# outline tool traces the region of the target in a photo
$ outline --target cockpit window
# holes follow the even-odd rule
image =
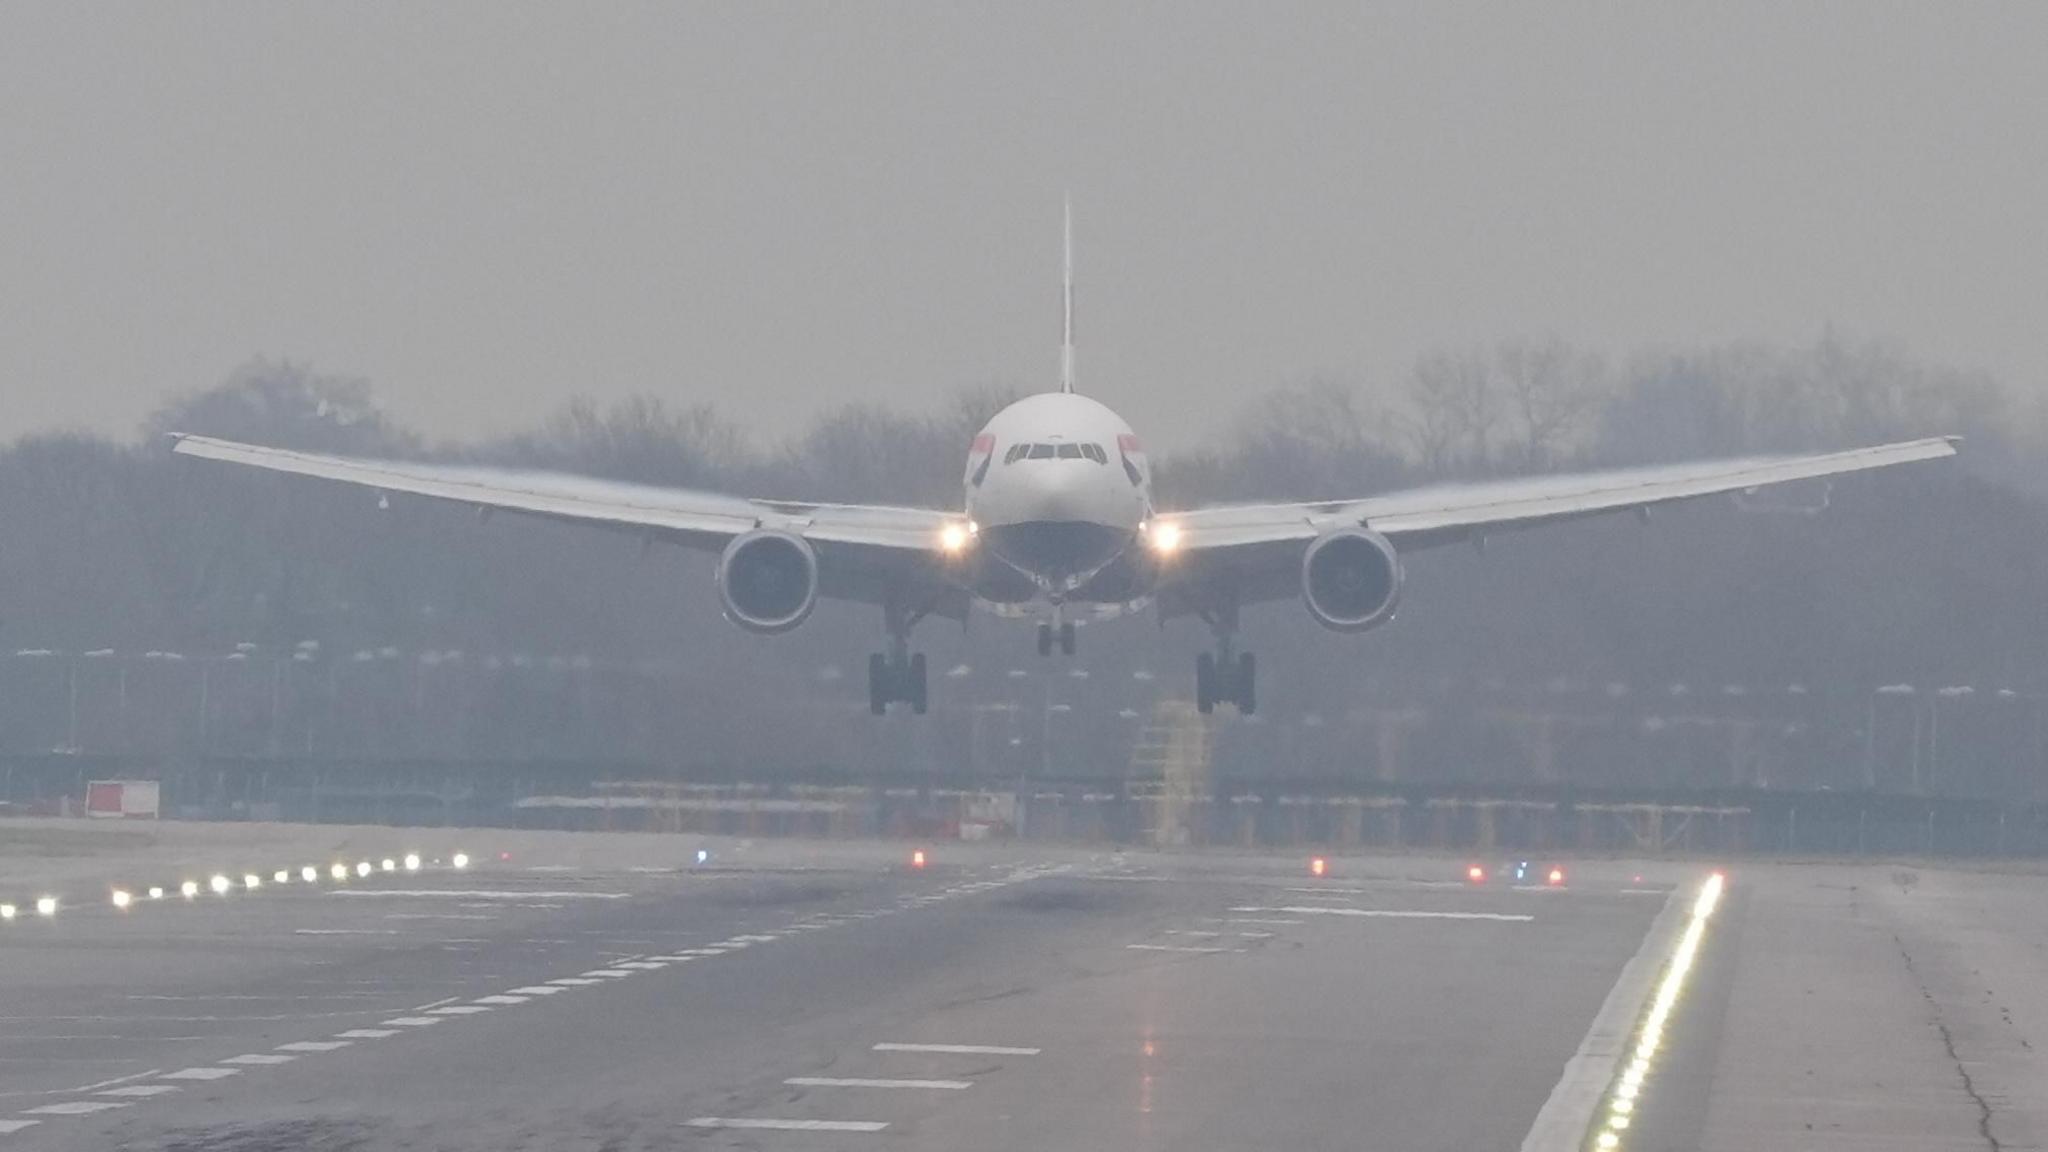
[[[1062,459],[1085,459],[1081,444],[1075,443],[1062,443],[1057,445],[1058,457]]]
[[[1082,446],[1083,451],[1087,458],[1099,464],[1107,465],[1106,453],[1100,445],[1090,443]]]
[[[1004,455],[1004,461],[1006,465],[1011,464],[1020,459],[1027,453],[1031,446],[1026,443],[1019,443],[1011,446]]]
[[[1031,445],[1028,458],[1036,460],[1056,458],[1056,445],[1045,443]]]

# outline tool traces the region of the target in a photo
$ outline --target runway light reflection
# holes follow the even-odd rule
[[[1649,1008],[1635,1032],[1632,1057],[1610,1093],[1604,1118],[1596,1124],[1592,1145],[1603,1152],[1616,1152],[1621,1147],[1621,1134],[1630,1128],[1637,1100],[1664,1040],[1667,1024],[1685,988],[1685,982],[1695,962],[1709,920],[1719,905],[1726,884],[1724,875],[1716,871],[1702,884],[1679,942],[1655,990]]]

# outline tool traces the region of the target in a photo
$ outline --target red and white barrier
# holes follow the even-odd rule
[[[125,780],[93,781],[88,783],[85,806],[86,816],[94,818],[157,818],[159,814],[159,783],[155,781]]]

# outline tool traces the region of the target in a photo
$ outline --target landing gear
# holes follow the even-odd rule
[[[1065,621],[1058,624],[1057,628],[1050,623],[1042,622],[1037,626],[1037,649],[1041,657],[1050,656],[1056,641],[1062,655],[1071,657],[1075,654],[1077,646],[1077,630],[1073,621]]]
[[[923,715],[927,710],[927,662],[924,653],[910,653],[908,646],[908,633],[917,620],[894,605],[885,606],[885,625],[890,633],[889,652],[870,654],[868,676],[870,712],[877,716],[885,714],[892,703],[908,704],[914,714]]]
[[[1252,653],[1235,653],[1233,641],[1236,629],[1235,606],[1207,615],[1217,639],[1217,651],[1200,653],[1196,663],[1196,696],[1198,712],[1205,715],[1212,714],[1218,703],[1232,704],[1241,715],[1253,715],[1256,709],[1256,664]]]

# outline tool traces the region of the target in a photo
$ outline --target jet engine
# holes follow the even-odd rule
[[[1362,528],[1342,528],[1325,533],[1310,544],[1302,560],[1303,601],[1309,613],[1322,627],[1341,632],[1362,632],[1392,619],[1402,584],[1402,569],[1395,548],[1385,537]]]
[[[799,536],[779,531],[762,530],[746,533],[732,540],[721,554],[717,569],[718,589],[726,617],[740,627],[753,633],[774,634],[792,630],[806,620],[818,602],[819,568],[814,549]]]

